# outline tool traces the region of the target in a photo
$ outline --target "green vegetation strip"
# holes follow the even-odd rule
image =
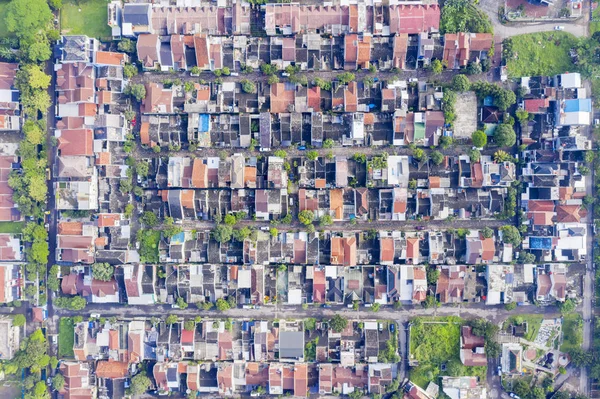
[[[22,230],[24,225],[24,222],[0,222],[0,233],[10,233],[17,234],[21,233]]]
[[[544,317],[542,315],[530,314],[526,314],[518,316],[511,316],[504,322],[503,329],[508,329],[512,325],[520,325],[526,322],[527,324],[527,331],[524,337],[527,341],[534,341],[539,331],[542,321]]]
[[[563,352],[569,352],[578,349],[581,345],[583,341],[583,320],[580,314],[574,313],[572,314],[568,314],[563,317],[562,331],[563,341],[559,349]]]

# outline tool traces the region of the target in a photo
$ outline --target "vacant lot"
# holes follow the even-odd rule
[[[14,233],[16,234],[21,233],[24,223],[25,222],[0,222],[0,233]]]
[[[454,138],[470,138],[472,134],[477,128],[477,98],[474,92],[467,92],[465,93],[457,93],[457,97],[455,105],[455,109],[456,119],[454,123]]]
[[[510,77],[516,78],[526,76],[552,75],[574,70],[575,68],[569,55],[569,51],[577,42],[577,38],[571,34],[564,32],[558,32],[555,31],[521,35],[512,37],[513,57],[507,61],[507,66]]]
[[[61,30],[63,34],[78,35],[85,35],[98,38],[110,36],[111,31],[107,24],[107,0],[64,0],[61,12]]]
[[[568,352],[573,349],[579,348],[581,346],[583,339],[583,322],[582,318],[580,314],[575,313],[563,316],[562,332],[563,340],[560,349],[563,352]]]
[[[460,360],[460,328],[463,323],[462,319],[455,317],[433,318],[424,319],[415,318],[410,333],[410,360],[418,360],[418,366],[410,369],[410,380],[424,388],[432,381],[437,382],[437,378],[442,375],[461,376],[478,376],[484,379],[487,367],[465,367]]]
[[[66,357],[70,358],[74,356],[73,348],[74,340],[74,324],[72,318],[63,318],[60,320],[59,329],[58,354],[58,358],[62,358]]]

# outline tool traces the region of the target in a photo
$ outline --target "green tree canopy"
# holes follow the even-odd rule
[[[304,225],[308,225],[312,223],[314,219],[314,213],[308,210],[304,210],[299,212],[298,217],[299,221]]]
[[[519,231],[516,227],[511,225],[506,225],[508,226],[503,226],[501,229],[502,234],[502,238],[505,243],[510,243],[514,246],[519,246],[521,243],[521,235]]]
[[[92,266],[92,272],[93,278],[98,280],[105,281],[110,281],[114,274],[114,267],[108,263],[94,263]]]
[[[144,372],[135,375],[131,380],[130,388],[130,393],[134,396],[143,394],[149,389],[151,385],[151,381]]]
[[[472,135],[472,141],[474,146],[478,148],[482,148],[486,146],[487,144],[487,137],[486,133],[480,130],[476,130]],[[460,76],[462,75],[457,75]]]
[[[457,91],[458,92],[464,92],[469,90],[470,88],[470,82],[468,78],[464,75],[460,74],[454,76],[452,83],[453,90]]]
[[[348,324],[348,320],[337,313],[334,317],[329,320],[329,324],[331,329],[336,332],[340,332],[344,330],[347,326]]]
[[[233,230],[232,226],[225,224],[217,224],[217,225],[214,230],[213,228],[212,234],[214,239],[218,242],[222,243],[227,242],[231,240],[233,234]]]
[[[26,320],[25,316],[21,314],[18,314],[13,317],[13,325],[17,327],[21,327],[21,326],[25,325]]]
[[[516,135],[511,125],[507,124],[501,124],[496,127],[494,134],[494,140],[497,145],[503,147],[509,147],[514,145],[516,141]]]
[[[4,20],[6,29],[10,32],[15,34],[18,38],[29,43],[34,43],[39,34],[48,28],[53,16],[46,0],[12,0],[5,9],[4,14]]]

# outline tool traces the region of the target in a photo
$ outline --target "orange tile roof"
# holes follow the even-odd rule
[[[98,153],[95,161],[96,165],[110,165],[111,163],[111,156],[110,152],[102,152]]]
[[[140,136],[141,144],[146,145],[150,145],[151,143],[149,135],[149,130],[150,126],[149,122],[142,122],[140,129]]]
[[[113,214],[103,213],[98,215],[98,227],[112,227],[117,226],[121,219],[121,214]]]
[[[58,225],[58,234],[61,235],[82,235],[83,233],[83,224],[80,222],[60,222]]]
[[[364,125],[373,125],[375,122],[375,115],[372,113],[365,113],[364,116],[364,122],[363,120]]]
[[[315,188],[325,188],[326,186],[326,179],[322,178],[318,179],[315,179]]]
[[[96,367],[96,375],[101,378],[124,378],[128,373],[128,363],[124,362],[112,361],[98,361]]]
[[[343,189],[331,189],[330,192],[330,210],[335,211],[335,219],[343,219]]]
[[[205,165],[201,159],[196,158],[193,163],[192,172],[192,187],[197,188],[208,188],[207,179],[207,173],[208,169],[206,163]]]
[[[271,105],[270,108],[272,113],[282,113],[289,112],[288,107],[294,104],[295,96],[295,90],[286,90],[284,83],[278,83],[270,86],[270,101]]]
[[[100,64],[109,65],[116,65],[114,66],[124,65],[125,61],[125,53],[98,51],[96,53],[96,63]]]
[[[181,203],[183,207],[190,209],[194,209],[194,203],[195,191],[193,190],[182,190],[181,195]]]

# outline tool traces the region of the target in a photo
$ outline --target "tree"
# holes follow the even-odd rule
[[[304,320],[304,326],[305,330],[312,331],[314,331],[316,328],[316,319],[314,318],[308,318]]]
[[[178,319],[176,315],[170,315],[166,317],[165,323],[168,325],[172,325],[177,323],[178,321]]]
[[[508,226],[503,226],[501,229],[503,242],[508,243],[510,243],[514,246],[518,246],[520,245],[522,240],[521,235],[519,231],[516,227],[511,225],[506,225]]]
[[[180,296],[177,298],[176,305],[181,309],[187,309],[188,305],[184,299],[184,298]]]
[[[232,236],[236,241],[241,242],[250,237],[252,231],[249,226],[245,226],[240,229],[236,229],[232,231]]]
[[[278,229],[274,227],[271,227],[269,230],[270,236],[274,238],[278,236]]]
[[[494,230],[486,226],[481,232],[482,236],[485,238],[492,238],[494,233]]]
[[[328,149],[333,147],[335,143],[333,139],[329,138],[328,138],[324,140],[322,146],[324,147],[322,148]]]
[[[132,64],[126,64],[124,67],[123,72],[124,76],[129,79],[138,74],[138,67]]]
[[[269,64],[263,63],[265,64],[261,64],[260,68],[261,72],[265,75],[273,75],[277,73],[277,66],[273,64]]]
[[[478,62],[472,62],[467,65],[466,69],[466,73],[469,75],[477,75],[482,73],[483,71],[482,64]]]
[[[517,261],[520,264],[527,264],[535,262],[536,258],[533,254],[523,251],[522,250],[519,254]]]
[[[487,136],[484,131],[478,130],[472,134],[472,141],[474,146],[478,148],[482,148],[486,146],[487,144]],[[460,76],[462,75],[457,75]]]
[[[425,156],[425,152],[420,148],[415,148],[412,153],[413,157],[414,158],[418,161],[421,161]]]
[[[470,88],[470,82],[468,78],[464,75],[460,74],[454,76],[452,83],[453,90],[457,91],[458,92],[464,92],[469,90]]]
[[[342,73],[337,75],[337,79],[339,83],[344,85],[355,80],[355,74],[350,72],[344,72]]]
[[[31,261],[41,264],[46,264],[48,261],[49,251],[47,242],[43,241],[40,241],[32,243],[31,250],[29,254]]]
[[[48,3],[51,8],[55,10],[62,8],[62,0],[48,0]]]
[[[446,149],[453,145],[455,143],[454,142],[453,138],[449,136],[444,135],[440,137],[439,141],[439,145],[442,149]]]
[[[431,62],[431,69],[434,74],[437,75],[441,74],[443,71],[443,65],[441,61],[442,60],[436,59]]]
[[[92,266],[92,270],[93,278],[98,280],[105,281],[111,281],[113,277],[114,273],[114,267],[108,263],[94,263]]]
[[[227,225],[232,226],[236,224],[237,222],[237,220],[235,216],[231,214],[227,214],[226,216],[225,214],[224,223]]]
[[[256,91],[256,87],[254,83],[246,79],[245,79],[240,82],[242,85],[242,90],[246,93],[255,93]]]
[[[24,124],[22,129],[24,134],[27,141],[34,145],[40,145],[45,141],[46,137],[45,132],[41,129],[40,125],[32,120],[27,120]]]
[[[299,212],[298,217],[299,221],[303,224],[307,226],[313,222],[314,218],[314,213],[308,210],[304,210]]]
[[[444,158],[444,155],[438,151],[436,150],[437,151],[433,151],[430,156],[432,161],[435,165],[439,165],[443,162]]]
[[[5,9],[4,16],[5,27],[8,32],[13,33],[23,42],[34,43],[39,34],[47,28],[53,16],[46,0],[12,0]]]
[[[42,36],[39,41],[35,41],[28,46],[27,51],[27,57],[29,61],[34,62],[45,62],[51,57],[52,53],[49,42],[46,38]]]
[[[428,284],[433,285],[435,285],[437,282],[440,274],[440,270],[439,270],[435,267],[428,267],[426,271],[426,276]]]
[[[130,387],[130,392],[132,396],[140,395],[146,392],[150,388],[151,382],[144,372],[141,372],[132,377]]]
[[[13,317],[13,326],[18,327],[25,325],[26,320],[25,316],[21,314],[18,314]]]
[[[371,307],[371,311],[374,312],[378,312],[381,306],[379,303],[374,303]]]
[[[565,302],[560,303],[559,301],[558,306],[558,307],[562,315],[563,314],[568,314],[574,311],[576,307],[576,302],[569,298],[564,301]]]
[[[307,158],[312,161],[316,160],[317,159],[319,155],[317,151],[313,150],[312,150],[306,153]]]
[[[57,390],[58,391],[62,390],[65,384],[65,380],[62,374],[58,373],[53,377],[52,382],[53,389]]]
[[[274,85],[278,83],[279,83],[279,77],[276,75],[270,75],[267,81],[268,84],[270,85]]]
[[[470,159],[471,162],[479,162],[481,155],[480,151],[477,149],[470,149],[468,153],[468,155]]]
[[[333,220],[331,216],[326,214],[327,215],[324,215],[320,218],[319,223],[322,226],[327,226],[332,224],[333,222]]]
[[[335,332],[341,332],[346,329],[348,322],[349,321],[337,313],[334,317],[329,320],[329,325],[331,329]]]
[[[33,64],[28,64],[20,68],[16,75],[16,79],[15,83],[18,88],[23,92],[27,92],[31,89],[42,89],[44,90],[48,88],[50,84],[51,76],[45,74],[45,73],[39,65]]]
[[[232,226],[224,224],[217,224],[217,225],[214,230],[213,228],[212,234],[214,239],[218,242],[222,243],[230,241],[232,237],[233,231],[233,230]]]
[[[135,42],[127,38],[123,38],[118,44],[118,50],[122,52],[131,53],[133,53],[136,49],[136,47]]]
[[[156,226],[158,223],[158,219],[155,213],[151,211],[145,211],[142,216],[142,221],[146,226],[151,228],[152,227]]]
[[[69,309],[74,310],[80,310],[84,309],[87,304],[87,300],[84,298],[80,296],[76,296],[70,299]]]
[[[23,106],[25,114],[31,117],[37,117],[37,113],[40,112],[45,114],[47,110],[50,106],[50,98],[48,93],[44,90],[35,90],[27,92],[21,92],[21,103]]]
[[[216,302],[216,306],[217,310],[222,311],[220,312],[224,311],[229,310],[231,307],[228,301],[227,301],[222,298],[218,298]]]
[[[126,87],[125,91],[124,91],[126,95],[129,95],[136,99],[139,103],[140,102],[146,97],[146,90],[144,85],[142,84],[131,84]]]
[[[494,134],[494,140],[497,145],[501,147],[509,147],[514,145],[516,141],[516,135],[511,125],[507,124],[501,124],[496,127]]]
[[[515,302],[505,303],[505,308],[507,311],[511,311],[515,309],[517,305],[516,304]]]

